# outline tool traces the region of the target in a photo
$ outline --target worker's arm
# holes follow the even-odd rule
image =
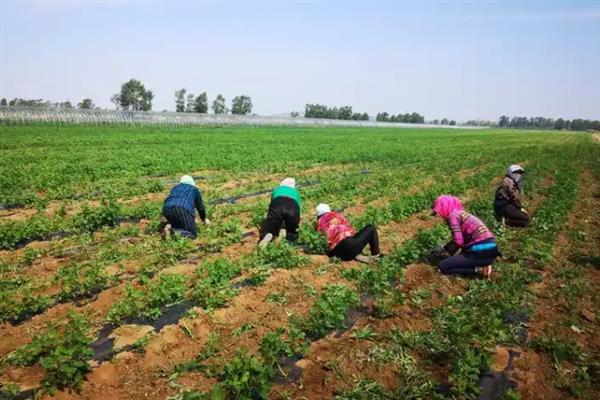
[[[509,178],[504,180],[505,188],[506,191],[510,198],[509,200],[518,208],[521,208],[521,202],[519,196],[519,191],[515,183],[512,179]]]
[[[206,221],[206,213],[201,194],[199,190],[197,190],[197,196],[195,206],[199,214],[202,221]]]
[[[460,223],[460,216],[456,213],[452,213],[449,218],[448,223],[451,230],[453,239],[455,243],[458,247],[462,248],[464,244],[464,240]]]

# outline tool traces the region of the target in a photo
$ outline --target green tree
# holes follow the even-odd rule
[[[510,122],[510,118],[508,116],[504,115],[502,115],[499,119],[498,126],[501,127],[506,127],[508,126]]]
[[[187,97],[187,103],[186,107],[185,112],[190,113],[194,112],[195,98],[195,96],[194,95],[190,93]]]
[[[565,120],[562,118],[560,118],[556,120],[554,128],[558,130],[560,130],[565,129],[566,123],[565,125]]]
[[[152,109],[152,101],[154,97],[152,91],[146,89],[144,85],[139,80],[131,79],[122,85],[120,93],[113,96],[110,100],[117,104],[119,108],[132,111],[148,111]]]
[[[207,94],[205,91],[196,97],[194,104],[194,112],[199,113],[207,113],[208,111],[208,101]]]
[[[0,101],[0,106],[7,106],[7,102],[6,98],[2,98]]]
[[[93,109],[95,106],[92,99],[88,98],[84,98],[81,102],[78,103],[77,107],[80,109]]]
[[[186,89],[184,88],[179,89],[181,90],[177,90],[176,89],[175,94],[176,112],[184,112],[185,110],[185,99]]]
[[[251,113],[252,109],[252,104],[250,96],[241,95],[234,98],[232,102],[232,108],[231,110],[232,114],[245,115]]]
[[[218,94],[212,105],[213,112],[216,114],[225,114],[227,113],[227,109],[225,105],[225,98],[220,94]]]

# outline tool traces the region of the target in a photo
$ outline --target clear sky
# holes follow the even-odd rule
[[[221,92],[229,104],[235,94],[251,95],[256,113],[266,115],[303,110],[305,102],[353,106],[355,111],[400,113],[416,111],[430,119],[447,117],[463,121],[469,119],[496,119],[500,114],[534,116],[600,119],[600,1],[532,2],[394,2],[372,1],[308,2],[96,1],[1,1],[0,97],[41,98],[75,103],[89,96],[100,106],[111,107],[110,98],[128,78],[138,78],[155,93],[153,110],[174,110],[174,90],[183,87],[196,94],[207,90],[210,102]]]

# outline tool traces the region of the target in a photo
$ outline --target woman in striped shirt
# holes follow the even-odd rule
[[[465,211],[458,197],[443,195],[436,199],[433,205],[433,214],[445,219],[452,233],[453,240],[444,247],[451,256],[439,262],[439,270],[444,274],[454,274],[470,276],[481,275],[490,278],[492,271],[491,265],[500,254],[498,250],[495,237],[480,219]]]

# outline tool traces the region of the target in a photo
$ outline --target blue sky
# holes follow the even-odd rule
[[[496,119],[500,114],[534,116],[600,119],[600,1],[539,2],[349,2],[317,2],[83,1],[1,1],[0,97],[41,98],[75,103],[89,96],[100,106],[111,107],[110,96],[118,91],[120,84],[134,76],[155,92],[154,110],[174,110],[174,90],[183,87],[196,94],[207,90],[210,101],[221,92],[229,102],[237,94],[251,95],[255,113],[269,115],[303,109],[306,102],[333,105],[352,105],[356,111],[400,113],[418,111],[429,119],[447,117],[463,121],[469,119]]]

